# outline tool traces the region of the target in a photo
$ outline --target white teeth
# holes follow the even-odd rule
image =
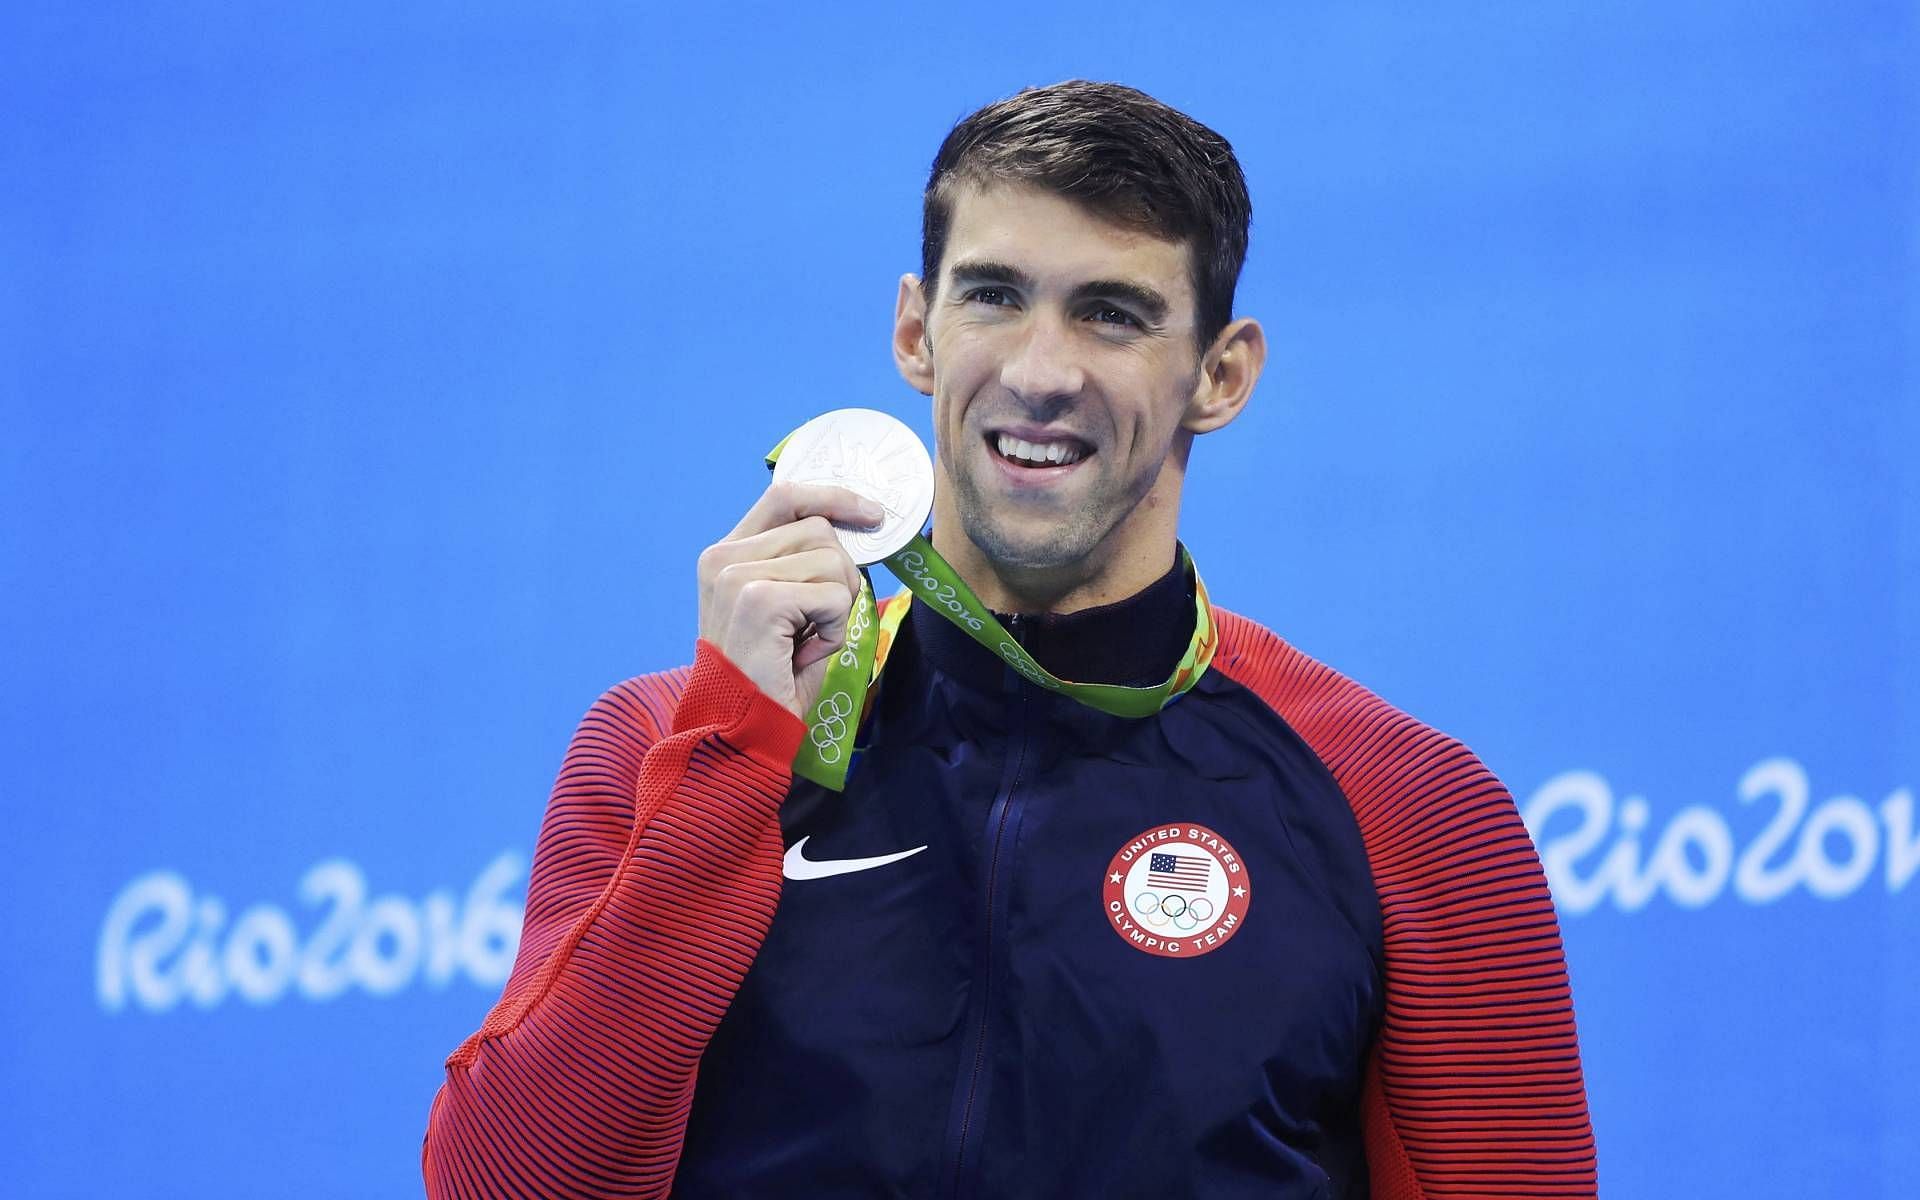
[[[1076,446],[1063,442],[1032,443],[1005,433],[999,433],[997,437],[997,447],[1000,454],[1007,458],[1037,465],[1068,465],[1084,458],[1084,452]]]

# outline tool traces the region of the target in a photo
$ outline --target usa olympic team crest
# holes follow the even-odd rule
[[[1139,950],[1159,956],[1189,958],[1212,952],[1228,941],[1244,924],[1250,901],[1250,881],[1246,867],[1229,842],[1206,827],[1189,823],[1171,823],[1150,829],[1127,842],[1110,861],[1103,885],[1103,903],[1111,926],[1122,939]]]

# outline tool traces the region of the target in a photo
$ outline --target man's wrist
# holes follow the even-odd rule
[[[692,673],[673,714],[672,733],[704,732],[720,738],[732,747],[782,771],[789,771],[806,727],[790,710],[769,696],[714,644],[704,638],[697,639]]]

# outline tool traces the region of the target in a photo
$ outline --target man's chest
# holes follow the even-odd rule
[[[788,874],[775,924],[705,1061],[688,1146],[694,1181],[703,1144],[752,1145],[769,1112],[782,1111],[782,1139],[828,1155],[852,1152],[909,1195],[916,1179],[944,1194],[1006,1194],[1010,1151],[1028,1163],[1050,1151],[1080,1191],[1092,1169],[1118,1172],[1127,1192],[1168,1163],[1171,1195],[1198,1189],[1194,1163],[1234,1176],[1294,1182],[1303,1196],[1351,1171],[1352,1110],[1380,1006],[1378,906],[1350,812],[1317,761],[1195,705],[1176,720],[1054,730],[1043,721],[946,738],[938,727],[870,746],[842,795],[802,785],[783,808]],[[749,1194],[753,1165],[735,1160],[734,1194]],[[1022,1187],[1042,1191],[1025,1165]]]

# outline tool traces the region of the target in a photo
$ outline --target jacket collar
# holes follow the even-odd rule
[[[1066,681],[1148,686],[1162,682],[1172,673],[1193,635],[1195,612],[1193,583],[1178,548],[1169,571],[1137,594],[1113,603],[1068,614],[995,614],[1005,628],[1048,670]],[[997,656],[922,601],[908,609],[907,624],[911,641],[935,669],[977,687],[997,691],[1015,676]]]

